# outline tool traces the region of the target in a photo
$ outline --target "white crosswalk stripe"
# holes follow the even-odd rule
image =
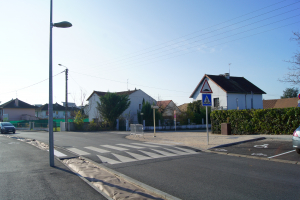
[[[151,147],[158,147],[160,146],[147,144],[141,143],[131,143],[133,144],[142,146]]]
[[[100,145],[103,147],[110,148],[111,149],[123,151],[127,151],[128,149],[123,148],[111,145]]]
[[[166,150],[174,153],[180,155],[186,155],[191,154],[191,153],[180,151],[177,150],[164,148]]]
[[[125,152],[127,153],[138,160],[142,160],[153,159],[151,157],[147,157],[142,155],[130,152]]]
[[[183,148],[177,147],[173,147],[175,148],[183,151],[186,152],[193,154],[197,154],[198,153],[193,150]]]
[[[82,155],[88,155],[91,153],[86,152],[76,148],[66,148],[69,150],[77,154]]]
[[[144,147],[136,146],[129,144],[116,144],[118,145],[127,147],[131,148],[140,149],[146,148]]]
[[[116,154],[113,153],[113,155],[117,158],[122,162],[125,163],[125,162],[129,162],[138,161],[135,159],[124,156]]]
[[[149,142],[145,142],[145,143],[154,145],[158,145],[169,146],[173,146],[175,145],[167,144],[160,144]]]
[[[94,151],[101,153],[106,153],[110,152],[110,151],[98,148],[91,146],[87,147],[84,147],[84,148]]]
[[[141,152],[153,158],[160,158],[165,157],[167,156],[157,154],[155,153],[145,151],[141,150],[138,150]]]
[[[103,156],[97,155],[102,162],[105,163],[113,164],[117,164],[121,163],[121,162],[108,158],[107,158]]]
[[[155,151],[163,155],[168,156],[177,156],[177,154],[170,153],[165,151],[153,149],[150,150]]]

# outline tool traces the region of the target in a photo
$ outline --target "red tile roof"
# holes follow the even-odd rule
[[[294,97],[296,98],[291,98],[277,99],[267,100],[263,100],[263,107],[264,109],[273,108],[285,108],[294,107],[298,107],[298,99],[299,101],[298,97]]]

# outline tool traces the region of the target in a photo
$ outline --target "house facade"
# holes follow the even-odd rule
[[[174,117],[174,112],[175,110],[177,115],[178,113],[178,116],[181,112],[181,111],[172,100],[166,100],[164,101],[157,101],[157,106],[159,106],[158,112],[159,111],[161,113],[164,118],[168,118],[173,119]]]
[[[262,95],[267,93],[262,90],[249,81],[243,77],[234,77],[229,75],[231,74],[227,73],[220,75],[209,75],[205,74],[193,92],[190,96],[190,98],[193,98],[193,101],[202,100],[201,90],[205,82],[207,81],[209,85],[212,92],[211,97],[212,109],[222,109],[226,110],[235,109],[263,109],[263,100]]]
[[[139,89],[137,90],[132,90],[121,92],[116,92],[116,94],[123,95],[128,95],[129,97],[130,102],[131,102],[129,107],[123,112],[121,116],[129,120],[133,123],[137,123],[138,121],[137,115],[137,111],[140,111],[142,109],[142,105],[143,101],[147,101],[151,104],[156,104],[156,100],[141,90]],[[89,121],[97,120],[102,121],[101,115],[97,109],[97,102],[101,104],[99,96],[104,96],[107,92],[93,91],[93,93],[89,96],[87,100],[89,103],[88,102],[88,107],[85,108],[85,112],[89,117]]]
[[[53,104],[53,118],[56,119],[65,119],[65,115],[66,109],[64,106],[58,104],[58,103],[54,103],[56,104]],[[35,109],[35,115],[37,118],[44,119],[48,119],[49,115],[48,110],[48,104],[44,104],[44,105],[39,107]],[[69,108],[68,106],[67,117],[70,118],[71,118],[71,113],[73,110],[73,108]]]
[[[3,121],[9,121],[28,120],[35,120],[35,109],[36,107],[20,100],[17,98],[0,105],[0,120]]]

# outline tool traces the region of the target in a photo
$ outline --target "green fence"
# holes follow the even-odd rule
[[[35,126],[36,127],[47,128],[48,126],[48,119],[44,119],[42,120],[25,120],[13,121],[9,121],[16,127],[29,127],[29,122],[34,122]],[[53,127],[60,127],[60,122],[65,122],[65,119],[53,119]],[[89,122],[89,119],[85,117],[84,122]],[[71,119],[68,119],[68,122],[72,122],[75,120]]]

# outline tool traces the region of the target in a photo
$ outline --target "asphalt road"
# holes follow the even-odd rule
[[[296,161],[300,162],[300,154],[297,154],[295,150],[292,146],[292,141],[279,140],[265,139],[266,140],[261,140],[257,141],[244,143],[227,147],[216,148],[210,150],[217,152],[222,152],[238,154],[256,157],[260,157],[273,159],[277,159],[291,161]]]
[[[78,153],[89,153],[83,157],[88,157],[99,163],[103,161],[99,156],[115,160],[121,160],[125,157],[132,158],[118,163],[103,162],[106,166],[144,183],[182,199],[299,199],[299,193],[298,188],[300,174],[299,165],[297,165],[231,156],[212,153],[198,152],[189,148],[174,146],[166,146],[156,145],[156,147],[146,147],[142,149],[135,149],[119,145],[121,144],[137,146],[141,147],[145,143],[133,141],[126,139],[124,134],[106,133],[76,133],[55,133],[55,145],[59,146]],[[133,161],[134,155],[139,153],[141,155],[148,156],[144,152],[160,154],[159,152],[166,152],[170,154],[174,150],[178,152],[184,152],[184,149],[195,152],[191,154],[168,156],[157,158]],[[48,142],[47,133],[18,132],[17,136],[32,138]],[[85,147],[96,147],[110,152],[96,152]],[[123,147],[128,150],[121,150],[111,149],[111,146]],[[128,155],[128,152],[135,154]]]
[[[55,159],[55,167],[50,167],[49,164],[48,153],[26,143],[0,135],[0,199],[6,200],[7,199],[31,199],[29,200],[38,199],[36,200],[45,199],[106,199],[99,193],[81,179],[61,163]]]

